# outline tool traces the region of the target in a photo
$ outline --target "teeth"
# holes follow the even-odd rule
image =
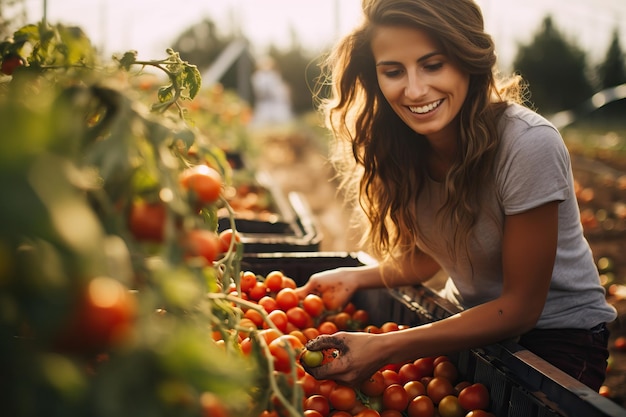
[[[439,106],[442,102],[444,100],[439,100],[437,101],[424,106],[414,107],[416,106],[409,106],[410,111],[414,113],[423,114],[427,113],[433,110]]]

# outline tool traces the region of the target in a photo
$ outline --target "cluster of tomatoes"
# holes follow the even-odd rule
[[[233,284],[230,289],[230,294],[244,299],[249,307],[242,307],[243,317],[240,324],[239,344],[244,354],[251,354],[254,337],[262,339],[267,346],[273,360],[273,372],[289,376],[296,375],[296,381],[293,385],[303,392],[302,410],[305,417],[495,417],[488,411],[490,399],[487,387],[483,384],[462,380],[455,364],[446,356],[420,358],[411,362],[385,366],[356,388],[346,386],[331,380],[317,380],[303,369],[302,363],[312,366],[319,366],[335,358],[338,352],[330,348],[318,353],[304,348],[307,341],[321,334],[332,334],[340,330],[361,331],[376,333],[398,331],[406,326],[393,322],[386,322],[379,327],[369,323],[369,313],[351,303],[339,312],[327,309],[322,298],[312,293],[301,299],[297,294],[295,281],[279,271],[273,271],[262,277],[248,271],[241,273],[239,288]],[[272,401],[259,417],[283,417],[289,415],[278,401]],[[217,343],[223,343],[218,331],[213,335]]]

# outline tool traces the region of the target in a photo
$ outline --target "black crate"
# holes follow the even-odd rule
[[[610,400],[604,397],[515,343],[509,341],[474,349],[461,351],[451,357],[457,366],[461,377],[469,381],[481,382],[489,388],[491,396],[490,410],[498,417],[626,417],[626,410]],[[372,323],[379,326],[387,321],[414,326],[442,319],[459,312],[458,308],[425,286],[413,286],[394,289],[375,289],[358,291],[353,298],[355,305],[368,311]],[[312,252],[308,253],[283,253],[253,254],[244,256],[242,268],[264,275],[273,270],[280,270],[301,285],[314,273],[333,268],[364,265],[370,261],[366,255],[359,253],[331,252]]]
[[[272,208],[276,213],[276,218],[270,221],[234,217],[235,227],[241,239],[245,253],[290,252],[305,252],[318,251],[322,237],[316,225],[307,202],[300,193],[292,192],[285,195],[276,185],[269,174],[259,173],[256,177],[256,185],[266,190],[272,198]],[[231,228],[231,219],[227,217],[218,218],[218,232]]]

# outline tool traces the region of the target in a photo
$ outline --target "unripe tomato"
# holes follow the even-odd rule
[[[180,174],[180,182],[183,188],[192,191],[200,203],[214,203],[220,196],[222,188],[222,178],[220,173],[216,170],[206,165],[197,165],[186,169]]]
[[[324,355],[322,351],[312,351],[304,348],[300,357],[300,361],[307,366],[311,368],[320,366],[324,358]]]
[[[12,75],[17,68],[24,65],[24,61],[19,55],[15,54],[8,54],[7,56],[3,57],[1,66],[0,71],[6,75]]]
[[[98,277],[91,280],[80,294],[76,307],[70,320],[61,332],[56,346],[62,350],[81,352],[102,352],[127,339],[131,330],[136,311],[136,303],[134,297],[124,285],[117,280],[107,277]]]

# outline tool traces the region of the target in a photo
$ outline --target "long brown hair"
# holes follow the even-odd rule
[[[374,59],[370,44],[374,30],[379,26],[403,26],[427,31],[442,47],[444,52],[459,68],[470,75],[469,91],[460,112],[457,157],[445,180],[447,200],[437,218],[442,222],[453,222],[456,226],[450,251],[465,247],[479,210],[481,190],[490,179],[500,139],[497,134],[497,121],[507,104],[506,100],[520,101],[521,85],[517,77],[512,77],[504,90],[496,87],[495,50],[491,37],[485,32],[483,18],[479,7],[471,0],[363,0],[363,23],[338,43],[324,62],[323,70],[330,80],[332,92],[331,97],[321,102],[321,108],[325,113],[327,125],[334,135],[336,145],[331,157],[342,179],[341,185],[361,206],[369,224],[364,240],[370,243],[371,252],[379,257],[415,250],[415,233],[419,233],[415,210],[417,198],[423,187],[426,157],[429,146],[426,138],[410,129],[395,113],[385,99],[378,85]]]

